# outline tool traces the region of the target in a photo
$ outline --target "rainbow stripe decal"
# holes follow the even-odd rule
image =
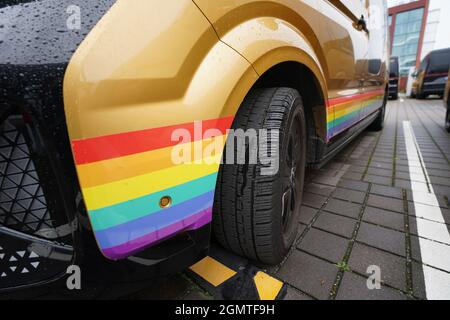
[[[328,100],[327,111],[327,136],[328,140],[351,127],[371,114],[379,109],[382,105],[382,103],[385,92],[382,90],[376,90],[366,93],[353,95],[330,99]]]
[[[80,184],[92,227],[101,250],[106,257],[115,260],[129,256],[147,247],[184,230],[195,230],[211,222],[213,200],[217,174],[222,154],[213,154],[205,158],[206,152],[195,152],[196,148],[202,151],[216,142],[224,146],[227,131],[232,125],[233,117],[202,121],[200,134],[193,123],[151,129],[81,140],[71,141]],[[177,128],[189,133],[193,140],[181,142],[192,151],[193,158],[191,163],[174,164],[172,158],[173,146],[181,144],[177,141],[172,141],[172,134]],[[173,202],[169,209],[161,209],[159,202],[163,196],[170,196]],[[215,134],[213,138],[203,139],[204,135],[210,128],[223,135]]]
[[[202,121],[200,135],[195,128],[195,123],[184,124],[72,141],[72,146],[80,184],[94,234],[101,250],[106,257],[115,260],[129,256],[149,246],[185,230],[195,230],[211,222],[216,180],[222,153],[204,157],[204,152],[197,153],[193,150],[203,151],[212,144],[225,145],[227,133],[233,122],[233,117]],[[350,127],[379,108],[385,91],[380,90],[358,95],[329,99],[327,109],[327,130],[329,139]],[[172,141],[172,133],[178,129],[187,131],[193,140],[183,142],[194,155],[192,163],[174,164],[172,157],[173,147],[181,142]],[[171,208],[161,209],[159,202],[163,196],[170,196],[172,200]],[[204,139],[204,134],[212,128],[222,135],[214,134],[213,138]]]

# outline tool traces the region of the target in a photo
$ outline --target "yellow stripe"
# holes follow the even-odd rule
[[[254,276],[254,280],[259,296],[261,300],[275,300],[280,292],[283,286],[283,282],[280,281],[272,277],[265,273],[260,271]]]
[[[338,111],[332,112],[327,114],[327,122],[330,122],[334,120],[334,119],[338,119],[357,110],[367,106],[375,101],[379,100],[380,96],[376,96],[378,97],[373,97],[367,100],[360,101],[356,102],[346,103],[348,105],[344,108],[344,104],[337,105],[336,107],[340,107],[334,110],[339,109]]]
[[[232,277],[236,274],[236,272],[212,258],[208,256],[202,260],[190,267],[190,269],[204,279],[216,287],[220,285]]]
[[[88,164],[76,166],[80,180],[81,188],[88,188],[130,178],[152,172],[172,167],[173,165],[172,154],[173,146],[169,147],[118,158],[106,160]],[[209,139],[202,140],[202,151],[211,144],[220,143],[222,152],[227,136],[223,135]],[[190,150],[194,161],[202,159],[202,153],[194,153],[194,145],[199,142],[192,142],[178,145]]]
[[[200,178],[207,175],[212,174],[218,171],[221,159],[221,155],[205,158],[201,164],[184,164],[139,176],[99,186],[83,189],[83,194],[88,210],[95,210],[137,198],[169,188]]]
[[[362,106],[360,101],[357,105],[350,105],[348,108],[340,110],[340,111],[335,112],[335,119],[339,119],[339,118],[356,111],[360,110]]]

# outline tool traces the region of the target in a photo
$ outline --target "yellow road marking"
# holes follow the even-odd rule
[[[210,257],[207,257],[190,267],[191,270],[216,287],[220,285],[232,277],[236,274],[236,272],[222,264],[216,260]]]
[[[259,296],[261,300],[275,300],[283,286],[283,282],[280,281],[272,277],[265,273],[260,271],[255,275],[254,280]]]

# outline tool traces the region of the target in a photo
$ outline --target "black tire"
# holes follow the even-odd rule
[[[388,95],[386,92],[384,99],[383,104],[378,114],[378,115],[369,127],[368,129],[371,131],[381,131],[384,127],[385,118],[386,108],[388,100]]]
[[[264,129],[279,130],[279,146],[275,144],[270,144],[271,148],[279,148],[279,168],[275,174],[269,176],[261,175],[261,168],[268,167],[261,164],[227,164],[226,153],[219,174],[214,206],[213,230],[216,238],[222,246],[237,254],[268,265],[275,265],[281,262],[288,252],[296,238],[298,230],[298,220],[303,192],[306,158],[306,131],[305,116],[301,97],[296,90],[289,88],[271,88],[267,89],[257,89],[250,92],[244,101],[233,123],[233,129]],[[248,155],[249,144],[246,140],[246,154]],[[234,143],[234,156],[236,153],[237,143]],[[283,198],[286,205],[282,206]],[[288,197],[287,194],[295,197]]]
[[[393,94],[391,98],[391,100],[395,100],[393,101],[398,100],[398,93],[394,94]]]

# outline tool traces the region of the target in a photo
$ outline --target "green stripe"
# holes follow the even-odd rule
[[[160,199],[165,196],[170,196],[172,199],[172,206],[179,204],[206,193],[214,190],[216,185],[217,173],[209,175],[156,193],[155,193],[108,207],[96,210],[89,211],[90,220],[93,228],[96,231],[107,229],[157,212],[161,210],[159,203]]]

